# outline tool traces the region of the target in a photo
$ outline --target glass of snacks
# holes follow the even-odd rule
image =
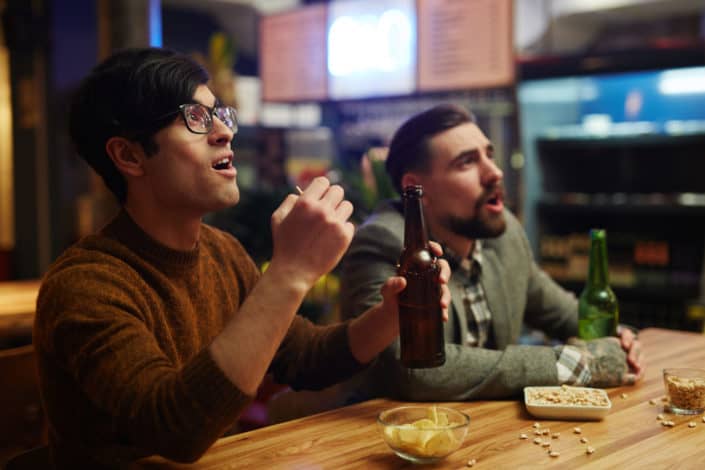
[[[439,461],[449,455],[460,447],[467,433],[470,420],[468,415],[455,409],[432,405],[426,406],[409,405],[383,411],[378,415],[377,422],[384,440],[398,456],[414,463],[431,463]]]
[[[663,370],[663,377],[666,394],[669,400],[670,411],[676,414],[699,414],[705,412],[705,370],[692,368],[667,368]]]

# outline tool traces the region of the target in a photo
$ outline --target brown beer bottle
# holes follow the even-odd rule
[[[440,269],[435,256],[431,253],[424,218],[422,205],[423,189],[421,185],[404,187],[403,195],[405,221],[404,240],[404,247],[399,260],[397,274],[406,278],[407,286],[398,296],[399,310],[400,343],[401,349],[400,360],[406,368],[427,368],[440,366],[445,363],[444,337],[442,319],[442,310],[440,305],[441,289],[438,280]]]

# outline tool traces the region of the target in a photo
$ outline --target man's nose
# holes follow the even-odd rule
[[[503,172],[497,165],[495,160],[486,156],[483,156],[483,181],[487,184],[495,184],[503,179]]]
[[[232,141],[234,136],[234,131],[229,127],[221,120],[217,116],[213,116],[213,126],[209,135],[209,140],[215,143],[219,144],[228,143]]]

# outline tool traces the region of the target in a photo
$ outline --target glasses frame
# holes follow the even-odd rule
[[[192,133],[202,135],[209,134],[213,128],[214,116],[216,117],[235,134],[237,134],[239,125],[237,118],[237,112],[234,107],[217,103],[212,107],[196,102],[181,104],[176,110],[155,118],[155,121],[160,120],[176,113],[180,114],[188,130]],[[204,108],[208,111],[207,115],[209,118],[205,130],[193,129],[189,123],[187,116],[187,112],[194,106]],[[231,116],[232,126],[228,125],[225,116],[221,113],[229,112]]]

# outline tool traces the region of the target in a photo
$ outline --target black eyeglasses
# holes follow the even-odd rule
[[[177,112],[181,114],[189,131],[196,134],[209,134],[213,128],[213,116],[215,116],[225,124],[235,135],[238,131],[237,114],[235,107],[218,105],[210,107],[200,103],[187,103],[179,106],[177,110],[162,116],[156,119],[161,119]]]

